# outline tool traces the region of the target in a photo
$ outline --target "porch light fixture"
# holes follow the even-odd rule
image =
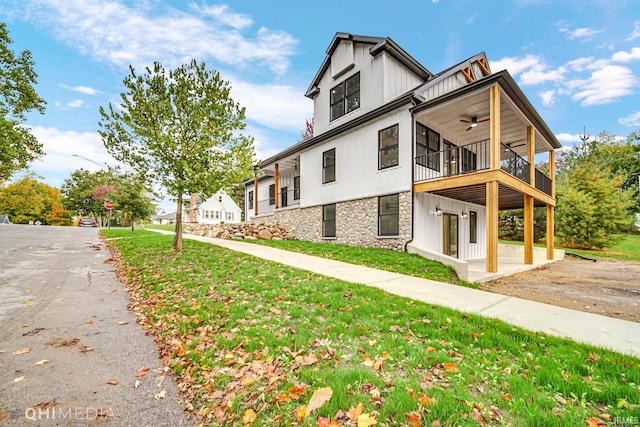
[[[294,159],[294,171],[297,171],[298,169],[298,160],[296,159]]]
[[[441,208],[438,205],[435,210],[436,215],[438,216],[442,216],[443,212]]]
[[[468,218],[468,214],[464,209],[461,214],[462,219],[465,220]]]

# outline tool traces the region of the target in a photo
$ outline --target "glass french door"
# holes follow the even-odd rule
[[[445,213],[443,215],[443,253],[452,257],[458,258],[458,215]]]

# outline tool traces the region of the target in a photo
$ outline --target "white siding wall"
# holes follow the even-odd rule
[[[406,191],[410,191],[412,184],[411,180],[412,154],[412,117],[407,107],[379,118],[338,137],[317,145],[302,153],[300,157],[301,183],[301,206],[305,207],[332,203]],[[378,131],[399,123],[399,166],[378,171]],[[333,148],[336,148],[336,182],[322,184],[322,153]]]
[[[318,86],[320,91],[314,100],[314,136],[319,135],[333,128],[360,116],[392,100],[423,83],[418,77],[404,67],[397,61],[384,52],[374,58],[369,54],[370,44],[354,44],[352,50],[344,41],[334,52],[331,58],[332,65],[329,72],[325,73]],[[330,90],[338,84],[359,72],[360,74],[360,108],[330,122]],[[342,71],[352,63],[353,67],[346,72],[334,78],[333,75]]]
[[[210,198],[199,205],[197,212],[197,222],[203,224],[217,224],[221,222],[230,223],[237,223],[241,222],[241,209],[233,200],[229,195],[224,192],[220,192],[215,194]],[[228,219],[228,214],[232,214],[233,219]],[[222,198],[222,203],[219,202],[220,195]],[[218,212],[218,218],[216,218],[215,212]],[[205,211],[209,212],[208,219]]]
[[[459,259],[466,259],[486,258],[486,210],[484,206],[467,203],[426,193],[416,193],[414,200],[415,205],[414,232],[413,244],[438,253],[443,253],[443,217],[435,215],[435,210],[438,205],[446,213],[451,213],[459,215],[458,219],[459,247]],[[464,209],[466,212],[477,211],[477,244],[469,244],[470,233],[469,228],[469,219],[463,220],[461,214]]]
[[[269,193],[269,186],[274,183],[274,179],[272,177],[259,182],[258,187],[258,193],[257,198],[258,200],[259,214],[270,212],[274,210],[275,205],[268,205]],[[254,204],[255,202],[255,189],[254,185],[245,186],[245,221],[248,221],[255,216],[254,211],[254,205],[250,206],[248,204],[248,191],[254,191]]]
[[[442,95],[457,89],[464,86],[468,84],[466,79],[461,72],[457,72],[452,75],[437,83],[430,87],[424,92],[421,94],[425,99],[429,100],[434,99]]]

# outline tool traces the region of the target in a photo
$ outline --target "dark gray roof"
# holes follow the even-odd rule
[[[326,52],[327,54],[321,66],[310,85],[305,95],[312,99],[319,92],[318,84],[328,69],[331,63],[331,56],[339,44],[344,40],[350,40],[358,43],[371,44],[372,46],[369,50],[370,54],[375,57],[382,52],[386,52],[418,76],[425,81],[432,77],[432,73],[428,70],[390,38],[355,35],[337,31]]]

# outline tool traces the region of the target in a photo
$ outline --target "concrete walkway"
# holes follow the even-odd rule
[[[242,252],[253,256],[350,282],[379,288],[389,293],[490,318],[497,318],[509,323],[535,332],[540,331],[553,335],[640,357],[640,323],[632,322],[502,295],[365,267],[235,240],[226,240],[183,234],[184,238],[214,244],[235,251]]]

